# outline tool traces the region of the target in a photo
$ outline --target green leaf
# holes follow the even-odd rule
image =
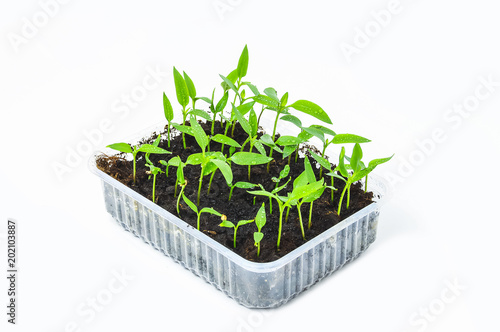
[[[258,151],[259,153],[263,155],[267,155],[267,153],[265,149],[260,141],[255,141],[254,146]]]
[[[283,116],[279,119],[290,122],[297,126],[297,127],[302,128],[302,124],[301,120],[298,117],[288,114]]]
[[[274,189],[273,189],[271,193],[274,194],[279,192],[287,186],[291,179],[291,176],[287,181],[287,182],[280,186]]]
[[[286,145],[288,146],[284,146],[283,151],[283,158],[286,158],[294,152],[296,148],[296,146],[290,145]]]
[[[148,144],[144,144],[136,151],[141,152],[157,154],[171,154],[171,152],[158,147],[153,145]]]
[[[332,123],[328,115],[321,107],[314,103],[306,100],[298,100],[289,106],[297,110],[312,116],[326,123],[331,124],[333,124]]]
[[[360,165],[359,162],[361,161],[363,154],[361,147],[357,142],[354,146],[350,162],[351,167],[354,173],[355,173],[360,169]]]
[[[282,97],[280,101],[281,106],[284,107],[285,107],[288,101],[288,92],[286,92]]]
[[[353,183],[360,180],[366,176],[373,171],[373,168],[366,168],[364,169],[359,171],[353,174],[352,178],[349,180]]]
[[[236,183],[235,182],[234,187],[236,187],[242,189],[250,189],[256,187],[257,185],[252,183],[241,181],[240,181]]]
[[[373,160],[369,162],[368,168],[372,168],[373,169],[377,166],[381,164],[385,163],[392,159],[392,158],[394,155],[394,153],[391,157],[376,159]]]
[[[171,104],[168,98],[164,92],[163,95],[163,102],[165,118],[166,118],[168,122],[172,121],[174,117],[173,109]]]
[[[308,203],[312,202],[321,197],[323,193],[326,188],[327,187],[323,186],[322,187],[310,195],[309,195],[303,199],[303,202]]]
[[[346,177],[347,179],[348,175],[348,172],[345,166],[345,161],[344,163],[345,155],[345,149],[346,148],[342,147],[341,152],[339,158],[339,163],[338,168],[342,176]]]
[[[336,134],[334,131],[328,128],[321,125],[313,125],[309,127],[315,128],[321,131],[325,134],[333,136],[337,135]]]
[[[207,207],[200,209],[200,213],[208,213],[219,216],[219,217],[223,215],[222,214],[212,208],[208,207]]]
[[[265,196],[273,198],[275,198],[275,195],[264,190],[258,190],[256,191],[246,191],[250,194],[256,195]]]
[[[211,117],[206,111],[198,109],[193,109],[195,110],[192,110],[188,113],[197,116],[199,116],[203,118],[208,121],[211,121],[212,119]]]
[[[208,103],[208,104],[212,104],[213,101],[210,99],[206,97],[198,97],[197,99],[203,100],[204,101]]]
[[[218,134],[212,137],[212,141],[214,141],[223,144],[236,147],[241,148],[241,145],[237,142],[229,137],[222,134]]]
[[[321,180],[308,184],[304,186],[294,188],[292,192],[288,197],[288,200],[297,200],[308,196],[314,193],[318,190],[323,186],[324,181],[322,178]]]
[[[114,143],[116,144],[111,144],[106,147],[109,148],[122,152],[127,153],[132,153],[133,151],[130,145],[126,143]]]
[[[304,128],[303,127],[301,133],[299,133],[298,138],[299,138],[304,142],[305,142],[312,138],[314,135],[311,134],[304,130]]]
[[[357,135],[349,134],[338,134],[333,137],[332,142],[334,144],[339,144],[358,143],[362,143],[371,142],[371,140],[365,138]]]
[[[252,219],[250,220],[242,220],[238,221],[237,227],[243,226],[244,225],[249,224],[255,221]]]
[[[239,165],[250,166],[254,165],[265,164],[274,159],[263,155],[259,153],[241,152],[237,152],[230,158],[232,162]]]
[[[185,107],[188,105],[189,101],[189,94],[188,89],[186,83],[181,75],[174,66],[173,70],[175,87],[176,89],[177,100],[181,106]]]
[[[193,165],[198,165],[203,163],[204,159],[202,153],[197,153],[189,155],[186,161],[186,164]]]
[[[232,71],[227,75],[227,79],[228,79],[234,84],[235,84],[238,78],[238,70],[236,69]]]
[[[255,220],[256,225],[259,230],[259,233],[266,223],[266,218],[265,203],[262,203],[262,204],[258,211],[256,215]]]
[[[228,86],[238,95],[239,95],[238,89],[236,87],[233,82],[226,77],[222,75],[219,75]]]
[[[250,89],[254,95],[259,95],[260,93],[255,85],[254,85],[249,82],[244,82],[241,84],[247,85]]]
[[[255,137],[257,134],[258,129],[258,125],[257,120],[258,122],[257,116],[253,108],[250,110],[249,117],[249,123],[251,127],[251,137]]]
[[[249,61],[249,57],[247,45],[246,44],[239,59],[238,65],[237,69],[239,77],[242,78],[247,74],[248,65]]]
[[[176,123],[172,124],[174,128],[181,132],[189,135],[194,136],[194,133],[191,127],[190,126],[175,124]]]
[[[304,168],[309,182],[312,183],[316,181],[315,175],[311,164],[308,157],[306,156],[304,156]]]
[[[293,136],[281,136],[276,142],[277,145],[286,146],[291,145],[295,146],[303,142],[302,141],[300,138]]]
[[[220,227],[235,228],[235,226],[231,221],[225,220],[219,225]]]
[[[177,179],[181,185],[185,183],[185,179],[183,170],[184,168],[184,164],[182,163],[180,163],[178,168],[177,169],[176,176],[177,174]]]
[[[244,117],[236,107],[232,104],[233,113],[243,129],[250,137],[252,134],[252,129],[250,124],[247,119],[244,118]]]
[[[227,104],[228,98],[229,95],[227,91],[226,91],[223,96],[219,101],[216,106],[215,111],[215,113],[219,113],[223,111]]]
[[[184,193],[183,192],[182,197],[183,199],[186,204],[196,213],[198,213],[198,209],[196,205],[190,200],[186,197]]]
[[[204,152],[209,142],[207,136],[205,132],[201,126],[196,120],[193,115],[190,118],[190,124],[193,131],[194,136],[198,144],[201,148]]]
[[[308,180],[307,174],[306,171],[304,171],[294,180],[293,184],[293,188],[296,188],[307,185],[309,181]]]
[[[279,102],[265,95],[258,95],[251,98],[258,103],[262,104],[262,105],[277,109],[279,106]]]
[[[260,243],[264,236],[264,234],[260,232],[254,232],[254,240],[256,244],[259,243]]]
[[[286,178],[288,176],[290,169],[290,167],[287,163],[287,166],[286,164],[284,168],[280,173],[279,178],[282,179]]]
[[[311,126],[309,127],[303,127],[302,129],[309,134],[318,138],[324,143],[325,143],[325,139],[323,131],[320,130]]]
[[[238,106],[237,108],[243,116],[249,112],[253,107],[255,103],[255,102],[251,101],[253,102],[246,103]]]
[[[331,165],[329,161],[328,163],[328,160],[322,157],[314,152],[310,150],[308,151],[310,152],[312,157],[323,167],[328,170],[331,170],[332,166]]]
[[[196,90],[193,82],[186,72],[183,72],[184,78],[188,91],[189,95],[191,98],[191,99],[195,100],[196,96]]]
[[[228,185],[232,183],[233,179],[233,174],[230,166],[225,161],[217,159],[210,159],[211,163],[215,164],[219,170],[220,170],[224,177]]]
[[[213,164],[215,163],[208,162],[207,163],[203,170],[203,176],[206,176],[213,173],[214,172],[218,169],[217,165]]]
[[[159,144],[161,140],[161,135],[158,135],[156,139],[155,140],[152,145],[156,147],[158,147]]]
[[[266,95],[279,103],[280,100],[277,95],[277,91],[274,88],[270,87],[263,90]]]
[[[180,157],[178,156],[176,156],[174,157],[170,159],[169,158],[168,165],[170,165],[176,167],[178,167],[182,162]]]
[[[264,144],[271,147],[276,146],[275,142],[274,142],[269,134],[265,134],[261,136],[259,140]]]

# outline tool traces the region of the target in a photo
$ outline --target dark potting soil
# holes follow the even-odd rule
[[[284,214],[280,249],[277,251],[277,243],[279,219],[279,209],[276,200],[272,202],[272,214],[269,213],[269,198],[261,196],[255,196],[247,193],[245,189],[234,188],[232,199],[228,201],[230,189],[221,173],[217,169],[208,195],[207,193],[210,176],[204,176],[199,208],[210,207],[227,216],[227,220],[232,221],[235,225],[240,220],[253,219],[261,206],[262,202],[266,202],[267,221],[262,230],[264,237],[261,243],[261,255],[257,258],[257,248],[254,244],[253,233],[258,230],[254,223],[238,227],[236,248],[233,248],[233,229],[220,227],[221,217],[202,212],[200,223],[200,231],[250,261],[263,262],[270,262],[280,258],[371,203],[373,198],[373,192],[364,192],[360,182],[351,185],[350,207],[346,209],[346,196],[344,198],[340,217],[337,213],[338,202],[345,183],[338,179],[334,179],[334,187],[338,189],[334,194],[334,200],[332,204],[330,189],[326,189],[321,197],[313,203],[311,228],[308,227],[310,204],[305,202],[301,208],[306,240],[302,238],[298,214],[296,207],[291,208],[287,222]],[[133,163],[121,154],[110,156],[102,154],[97,157],[97,167],[101,170],[149,199],[152,199],[152,176],[146,173],[149,169],[145,164],[144,154],[140,152],[137,156],[136,184],[134,186],[132,173]],[[248,175],[248,167],[232,164],[233,182],[244,181],[263,185],[266,190],[271,191],[276,185],[270,178],[277,177],[288,162],[288,158],[282,159],[281,155],[274,150],[269,172],[266,164],[251,167],[251,177],[249,182]],[[150,154],[150,161],[165,170],[158,162],[178,155],[184,162],[190,154],[202,152],[193,136],[185,135],[187,149],[183,148],[182,135],[177,133],[171,140],[171,145],[169,149],[165,129],[159,146],[173,153],[171,154]],[[158,173],[156,181],[156,204],[177,216],[174,194],[176,175],[176,166],[169,168],[169,177]],[[192,202],[196,202],[199,179],[201,169],[199,165],[187,165],[183,171],[188,182],[184,193]],[[292,180],[279,194],[284,196],[293,189],[293,180],[304,171],[303,158],[300,153],[296,163],[295,153],[291,156],[289,176],[279,184],[284,184],[290,176]],[[180,218],[196,229],[197,216],[181,198],[180,203]],[[237,123],[233,138],[242,145],[248,136]],[[210,142],[210,151],[221,151],[221,143]],[[320,171],[314,159],[308,156],[318,179]],[[160,133],[154,133],[151,137],[143,139],[141,143],[152,143]],[[215,122],[215,134],[224,132],[220,122]],[[314,146],[302,146],[301,151],[308,155],[307,148],[319,153]],[[201,123],[206,133],[210,135],[211,123]],[[323,173],[326,184],[331,185],[331,178]],[[229,149],[226,144],[223,154],[228,155]]]

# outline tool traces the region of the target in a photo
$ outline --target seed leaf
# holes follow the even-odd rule
[[[288,196],[288,200],[297,200],[308,196],[314,193],[320,189],[323,185],[324,180],[322,178],[321,180],[299,187],[293,189],[292,193]]]
[[[264,236],[264,234],[260,232],[254,232],[254,240],[256,244],[260,243]]]
[[[307,177],[309,183],[312,183],[316,181],[315,175],[312,167],[308,157],[306,156],[304,156],[304,166]]]
[[[307,173],[304,171],[294,180],[293,184],[293,188],[296,188],[307,185],[308,183]]]
[[[240,165],[247,166],[263,164],[270,162],[270,161],[274,159],[263,155],[259,153],[241,152],[237,152],[230,158],[233,163]]]
[[[194,136],[194,133],[191,127],[185,125],[181,125],[177,124],[173,123],[175,124],[171,124],[175,127],[174,128],[181,132],[189,135]]]
[[[225,161],[217,159],[211,159],[211,163],[215,164],[219,170],[220,170],[223,175],[225,179],[228,184],[231,184],[233,180],[233,174],[230,166]]]
[[[311,126],[309,127],[303,127],[302,129],[309,134],[318,138],[324,143],[325,143],[325,139],[323,131],[320,130]]]
[[[265,95],[259,95],[252,97],[254,101],[255,101],[265,106],[266,106],[277,109],[279,106],[279,102]]]
[[[333,136],[337,135],[336,134],[334,131],[328,128],[321,125],[312,125],[311,127],[315,128],[321,131],[325,134]]]
[[[175,166],[173,167],[178,167],[180,165],[181,161],[180,157],[178,156],[176,156],[172,158],[168,161],[168,165]]]
[[[197,116],[199,116],[203,118],[208,121],[211,121],[212,119],[211,117],[206,111],[198,109],[193,109],[195,110],[192,110],[188,113]]]
[[[258,121],[257,116],[253,108],[250,110],[249,117],[249,123],[251,127],[251,137],[253,137],[257,135],[258,126],[257,121]]]
[[[361,167],[360,162],[362,158],[363,154],[361,147],[357,142],[354,146],[350,162],[351,167],[354,173],[358,172],[358,171]]]
[[[262,203],[262,204],[258,211],[256,215],[255,220],[256,225],[259,230],[259,233],[266,223],[266,218],[265,203]]]
[[[133,151],[130,145],[126,143],[114,143],[116,144],[111,144],[106,147],[122,152],[127,153],[132,153]]]
[[[279,119],[290,122],[296,125],[297,127],[302,128],[302,124],[301,120],[298,117],[288,114],[283,116]]]
[[[339,158],[339,163],[338,168],[342,176],[346,177],[347,179],[348,175],[348,172],[345,166],[345,161],[344,163],[345,155],[345,149],[346,148],[342,147],[341,152]]]
[[[277,91],[274,88],[270,87],[265,89],[264,88],[264,93],[269,97],[278,102],[280,101],[277,95]]]
[[[257,186],[258,185],[247,182],[241,181],[234,184],[234,186],[238,188],[244,189],[248,189],[253,188]]]
[[[277,145],[287,146],[291,145],[295,146],[298,144],[302,143],[302,141],[300,138],[293,136],[281,136],[276,142]]]
[[[212,104],[212,100],[206,97],[197,97],[199,98],[196,98],[204,101],[208,103],[208,104]]]
[[[219,225],[220,227],[235,228],[235,226],[231,221],[225,220]]]
[[[259,141],[255,141],[254,146],[258,151],[260,154],[265,155],[266,155],[266,151],[261,142]]]
[[[184,107],[188,106],[189,100],[189,92],[186,83],[181,75],[174,66],[173,70],[174,76],[174,80],[176,91],[177,99],[180,105]]]
[[[238,106],[237,108],[240,112],[242,115],[246,115],[253,107],[255,103],[256,102],[250,102]]]
[[[227,91],[226,91],[223,96],[219,101],[216,106],[215,111],[215,113],[218,113],[223,111],[227,104],[228,98],[229,95]]]
[[[190,200],[186,197],[184,193],[183,192],[182,197],[183,199],[186,204],[196,213],[198,213],[198,209],[196,205]]]
[[[312,157],[323,167],[326,169],[331,170],[331,164],[324,158],[320,156],[314,152],[310,150],[308,151],[310,152]]]
[[[284,168],[280,173],[279,178],[282,179],[286,178],[288,176],[290,169],[290,167],[287,163],[287,166],[286,164]]]
[[[250,89],[254,95],[259,95],[260,93],[255,85],[254,85],[249,82],[244,82],[241,84],[247,85]]]
[[[321,197],[323,193],[326,188],[326,186],[322,186],[322,187],[310,195],[309,195],[303,199],[303,202],[307,202],[308,203],[312,202]]]
[[[255,195],[265,196],[273,198],[275,198],[275,195],[264,190],[258,190],[256,191],[246,191],[249,193]]]
[[[394,155],[391,156],[391,157],[376,159],[373,160],[369,162],[368,168],[372,168],[373,169],[377,166],[384,163],[389,161],[390,160],[391,160]]]
[[[306,100],[298,100],[289,106],[297,110],[310,115],[326,123],[331,124],[333,124],[332,123],[328,115],[321,107],[314,103]]]
[[[202,153],[197,153],[189,155],[186,161],[186,164],[193,165],[197,165],[202,164],[204,159]]]
[[[219,217],[223,215],[222,214],[212,208],[208,207],[207,207],[200,209],[200,213],[208,213],[219,216]]]
[[[281,106],[284,107],[285,107],[288,101],[288,92],[286,92],[282,97],[280,101]]]
[[[241,145],[237,142],[231,138],[222,134],[218,134],[212,137],[212,141],[214,141],[223,144],[236,147],[241,148]]]
[[[193,131],[194,136],[198,144],[204,152],[209,142],[207,136],[205,132],[201,126],[196,120],[193,115],[190,118],[190,124]]]
[[[240,226],[248,224],[254,222],[254,220],[252,219],[250,220],[242,220],[238,221],[238,222],[237,226],[240,227]]]
[[[244,118],[244,117],[238,109],[232,103],[233,113],[243,129],[250,137],[252,133],[252,128],[248,120]]]
[[[333,137],[332,142],[334,144],[339,144],[358,143],[362,143],[371,142],[371,140],[365,138],[357,135],[349,134],[338,134]]]
[[[171,104],[168,98],[164,92],[163,95],[163,102],[165,118],[166,118],[168,122],[172,121],[174,117],[173,109]]]
[[[247,73],[248,65],[249,61],[249,57],[247,45],[246,44],[239,59],[238,65],[237,69],[239,78],[243,78]]]
[[[168,151],[153,145],[147,144],[143,144],[137,151],[141,152],[157,154],[169,154],[172,153]]]
[[[236,87],[233,82],[226,77],[222,75],[219,75],[227,85],[230,88],[238,95],[239,95],[238,89]]]
[[[193,82],[186,72],[183,72],[184,78],[188,91],[189,95],[191,98],[191,99],[195,100],[196,96],[196,90]]]
[[[286,158],[294,152],[296,148],[296,145],[288,145],[283,148],[283,158]]]

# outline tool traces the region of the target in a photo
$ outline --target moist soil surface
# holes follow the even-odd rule
[[[310,204],[305,202],[301,208],[306,240],[302,238],[297,207],[290,209],[288,221],[285,221],[286,211],[283,215],[283,223],[281,241],[279,251],[277,245],[279,218],[279,209],[276,200],[272,202],[272,214],[269,213],[269,201],[267,197],[251,195],[245,191],[260,189],[234,189],[231,200],[228,200],[230,189],[221,173],[217,170],[213,179],[209,193],[207,194],[210,176],[204,176],[199,208],[210,207],[227,216],[227,220],[232,221],[235,225],[240,220],[253,219],[261,206],[262,202],[266,203],[267,222],[262,230],[264,237],[261,243],[260,257],[257,257],[257,248],[254,244],[253,233],[257,231],[255,223],[244,225],[238,228],[237,235],[236,248],[233,248],[233,229],[220,227],[221,217],[202,212],[200,222],[200,231],[250,261],[263,262],[270,262],[280,258],[371,203],[373,198],[373,192],[364,192],[360,182],[352,184],[349,209],[346,208],[346,194],[344,198],[340,217],[337,213],[338,203],[345,182],[334,178],[334,187],[338,189],[334,194],[334,200],[332,204],[330,189],[326,189],[321,197],[314,201],[310,229],[308,227]],[[147,198],[152,199],[153,178],[146,172],[150,169],[144,165],[146,161],[143,152],[137,155],[136,185],[133,181],[133,162],[125,154],[120,154],[109,156],[102,154],[97,157],[97,167],[101,170]],[[266,164],[251,167],[251,177],[248,181],[248,167],[232,164],[233,182],[244,181],[263,185],[267,191],[273,190],[276,186],[271,177],[278,177],[280,172],[288,162],[288,158],[283,159],[280,153],[274,151],[269,171]],[[164,171],[166,167],[159,164],[160,160],[167,160],[178,155],[185,162],[188,156],[202,151],[193,136],[185,135],[186,145],[184,150],[182,136],[176,131],[168,147],[166,130],[143,139],[140,143],[152,143],[160,133],[162,138],[158,146],[172,152],[172,154],[150,154],[150,160]],[[174,193],[176,177],[176,167],[169,166],[169,178],[164,174],[158,174],[156,181],[156,203],[171,213],[177,215]],[[305,145],[301,147],[297,162],[295,162],[295,153],[291,156],[289,176],[279,184],[282,185],[291,177],[291,181],[279,194],[284,196],[293,189],[293,180],[304,171],[304,154],[309,155],[307,148],[319,153],[314,146]],[[184,193],[191,201],[196,203],[198,186],[201,169],[200,165],[187,165],[183,171],[188,182]],[[180,218],[196,229],[197,216],[181,198],[180,203]],[[241,144],[249,137],[237,123],[232,138]],[[314,159],[308,156],[318,180],[320,171]],[[210,142],[210,151],[221,151],[221,143]],[[211,123],[200,123],[207,134],[211,134]],[[225,132],[218,120],[215,124],[215,134]],[[326,184],[331,185],[331,178],[323,173]],[[230,152],[227,144],[224,149],[225,156]],[[248,151],[248,143],[244,151]],[[259,135],[264,134],[261,129]]]

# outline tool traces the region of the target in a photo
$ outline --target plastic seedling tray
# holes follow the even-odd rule
[[[276,261],[265,263],[251,262],[233,252],[143,196],[98,169],[95,162],[96,153],[90,159],[89,166],[91,171],[101,179],[106,209],[117,222],[125,229],[182,265],[244,306],[250,308],[275,308],[289,301],[319,281],[328,276],[356,258],[375,241],[382,197],[388,195],[388,185],[382,178],[369,174],[368,189],[373,192],[376,201]],[[152,129],[139,138],[145,137],[155,131]]]

